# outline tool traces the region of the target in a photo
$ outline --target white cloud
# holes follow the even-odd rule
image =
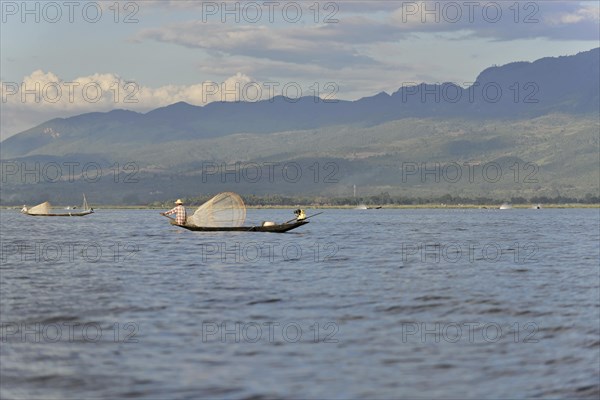
[[[33,109],[79,111],[112,109],[120,107],[135,110],[146,110],[180,101],[184,101],[197,105],[202,105],[214,101],[220,101],[225,95],[222,88],[229,93],[237,88],[239,94],[244,85],[254,81],[247,75],[239,72],[220,83],[208,81],[190,85],[168,85],[156,88],[141,85],[136,82],[124,79],[117,74],[109,73],[100,73],[68,80],[59,77],[52,72],[45,72],[40,69],[23,78],[22,82],[1,82],[0,94],[4,106],[25,109]],[[236,96],[230,93],[229,98]]]
[[[236,55],[301,64],[317,64],[339,69],[343,65],[376,64],[375,60],[358,52],[356,45],[375,35],[388,40],[394,37],[394,32],[387,27],[376,24],[365,18],[352,18],[345,24],[327,24],[303,26],[283,26],[250,24],[244,25],[232,25],[215,22],[190,21],[142,30],[135,35],[134,40],[142,41],[147,39],[176,44],[191,48],[202,49],[217,55]]]
[[[55,73],[37,70],[23,78],[22,82],[0,82],[0,93],[2,104],[1,140],[23,130],[28,129],[49,119],[59,117],[66,117],[87,112],[99,112],[122,108],[134,111],[143,112],[182,101],[197,105],[203,105],[215,101],[226,101],[247,100],[243,96],[251,91],[243,92],[244,88],[250,84],[262,86],[262,82],[255,82],[247,74],[237,73],[221,82],[206,81],[190,85],[168,85],[154,88],[129,81],[113,73],[98,73],[69,80],[59,77]],[[268,92],[264,91],[261,98],[265,98]]]
[[[573,2],[446,2],[432,1],[410,2],[391,1],[374,3],[372,11],[364,16],[353,13],[368,6],[366,2],[339,3],[339,23],[307,23],[303,24],[247,23],[243,19],[237,23],[222,23],[219,19],[204,21],[199,15],[197,19],[139,30],[133,39],[140,42],[149,40],[203,50],[200,56],[210,60],[200,68],[204,71],[218,69],[219,61],[245,60],[247,66],[240,66],[241,70],[254,73],[259,69],[252,66],[268,63],[272,66],[276,63],[296,69],[326,69],[330,75],[345,68],[370,70],[373,77],[390,64],[388,56],[372,51],[383,44],[402,45],[421,40],[419,35],[437,33],[441,35],[434,47],[452,41],[468,42],[479,39],[490,41],[513,41],[522,39],[575,40],[597,40],[600,27],[598,4]],[[184,7],[198,7],[191,4]]]
[[[558,13],[558,15],[549,17],[548,20],[549,23],[560,24],[575,24],[583,22],[593,22],[597,23],[600,19],[600,6],[585,6],[571,12]]]
[[[390,15],[390,20],[400,31],[419,32],[449,32],[466,31],[470,33],[462,38],[485,37],[494,40],[511,40],[541,38],[548,38],[558,40],[599,40],[598,32],[600,28],[600,8],[596,2],[553,1],[539,2],[501,2],[497,1],[465,2],[420,1],[422,2],[404,2]]]

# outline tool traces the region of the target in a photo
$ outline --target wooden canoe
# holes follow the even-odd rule
[[[309,221],[300,221],[289,223],[279,224],[268,226],[252,226],[230,227],[202,227],[186,225],[177,225],[174,220],[169,221],[172,225],[193,231],[210,232],[224,231],[247,232],[262,232],[283,233],[309,223]]]
[[[63,217],[70,217],[83,216],[88,215],[94,212],[93,210],[90,210],[81,212],[63,213],[58,213],[40,214],[36,214],[24,213],[24,214],[32,216],[42,216]]]
[[[32,209],[27,210],[25,205],[21,213],[32,216],[64,217],[79,217],[83,216],[88,215],[94,212],[93,208],[89,207],[85,194],[83,194],[83,203],[81,207],[82,211],[77,212],[59,213],[52,213],[48,212],[51,208],[51,204],[47,201],[31,208]],[[31,211],[36,210],[36,213]]]

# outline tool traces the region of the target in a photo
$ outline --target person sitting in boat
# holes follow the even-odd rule
[[[305,219],[306,219],[305,211],[301,209],[298,209],[294,211],[294,214],[296,215],[296,219],[297,221],[301,221]]]
[[[186,221],[186,210],[181,199],[177,199],[176,203],[175,201],[176,206],[172,209],[166,212],[165,212],[161,214],[167,216],[170,215],[175,214],[175,221],[177,225],[185,225]]]

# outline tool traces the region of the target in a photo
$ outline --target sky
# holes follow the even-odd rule
[[[484,68],[516,61],[533,61],[540,58],[574,54],[600,46],[600,11],[598,2],[560,1],[274,1],[76,1],[26,2],[1,0],[0,50],[1,111],[0,136],[1,140],[53,118],[62,118],[89,112],[123,109],[144,112],[181,101],[200,106],[213,101],[255,101],[281,95],[292,98],[317,95],[322,98],[354,100],[384,91],[391,94],[403,86],[423,82],[432,83],[453,82],[467,87]]]

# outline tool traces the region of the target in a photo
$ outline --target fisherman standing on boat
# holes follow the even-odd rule
[[[160,214],[166,216],[170,215],[175,214],[175,221],[177,225],[185,225],[186,221],[186,210],[181,199],[177,199],[176,203],[175,201],[176,207],[166,212]]]
[[[302,221],[306,219],[307,218],[304,210],[300,209],[298,209],[294,211],[294,213],[296,216],[296,220],[298,221]]]

